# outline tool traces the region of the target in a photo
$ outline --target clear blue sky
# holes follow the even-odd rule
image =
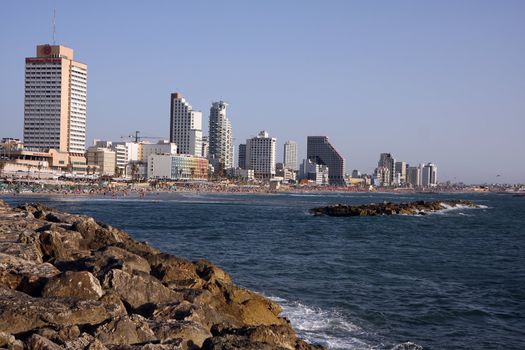
[[[305,0],[245,1],[12,1],[0,3],[0,136],[22,137],[23,111],[24,58],[34,55],[36,44],[51,43],[53,7],[57,12],[57,43],[74,48],[77,60],[88,64],[88,143],[94,138],[117,139],[137,129],[150,136],[169,136],[169,97],[171,92],[181,91],[195,108],[203,111],[206,125],[211,101],[222,99],[230,103],[229,112],[237,144],[264,129],[278,139],[279,160],[284,140],[298,140],[301,157],[306,153],[306,135],[327,135],[347,160],[347,170],[373,171],[381,152],[392,152],[397,159],[414,164],[431,161],[438,164],[440,180],[462,180],[466,182],[525,182],[525,1],[442,0],[428,1],[309,1]]]

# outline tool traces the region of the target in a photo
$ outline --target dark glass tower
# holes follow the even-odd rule
[[[344,159],[331,144],[326,136],[307,136],[307,158],[312,161],[318,164],[328,166],[329,180],[330,185],[339,186],[345,186],[346,182],[344,178]]]

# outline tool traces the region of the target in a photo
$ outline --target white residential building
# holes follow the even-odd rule
[[[271,138],[266,131],[261,131],[257,136],[246,140],[246,168],[254,171],[255,178],[268,180],[274,177],[276,173],[276,138]]]
[[[300,164],[299,177],[300,179],[304,179],[312,181],[317,185],[329,185],[329,168],[325,165],[317,164],[309,159],[304,159],[301,165]]]
[[[411,166],[407,167],[407,182],[410,186],[415,188],[420,187],[422,186],[421,169],[419,166],[409,167]]]
[[[202,156],[202,112],[193,110],[192,106],[184,99],[180,93],[173,93],[171,96],[170,121],[170,142],[177,144],[179,154],[189,154],[197,156]]]
[[[148,162],[150,155],[155,154],[167,154],[172,155],[178,153],[178,146],[174,143],[172,143],[166,140],[161,140],[154,144],[150,143],[141,143],[140,146],[141,150],[139,160]]]
[[[421,182],[423,187],[433,187],[437,186],[437,167],[434,163],[429,163],[421,166],[421,178],[422,178]]]
[[[227,103],[223,101],[213,103],[210,109],[209,126],[209,147],[208,158],[210,162],[216,170],[221,168],[226,169],[234,168],[234,160],[233,156],[234,152],[233,147],[233,139],[231,123],[227,116]]]
[[[284,158],[283,160],[284,168],[288,169],[297,170],[297,143],[294,141],[287,141],[284,145]]]

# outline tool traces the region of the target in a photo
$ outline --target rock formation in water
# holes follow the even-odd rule
[[[314,208],[309,211],[314,215],[341,216],[367,216],[390,215],[398,214],[405,215],[424,215],[428,213],[461,206],[464,207],[479,208],[479,206],[473,202],[462,200],[449,200],[445,201],[435,201],[431,202],[423,201],[419,201],[407,203],[388,203],[357,205],[348,205],[340,204]]]
[[[234,349],[261,350],[315,350],[323,347],[308,344],[297,337],[288,320],[280,316],[280,306],[256,293],[233,284],[229,275],[211,262],[204,260],[193,262],[159,251],[142,242],[131,239],[127,233],[88,217],[63,213],[42,205],[29,204],[13,209],[0,200],[0,349],[18,349],[41,350],[70,349],[100,350],[169,349],[205,350]]]

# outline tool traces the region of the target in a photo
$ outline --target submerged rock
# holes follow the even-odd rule
[[[298,338],[287,320],[279,316],[281,312],[280,306],[256,293],[236,286],[225,271],[207,260],[194,262],[161,252],[143,242],[137,242],[123,231],[84,216],[67,214],[39,204],[27,204],[13,209],[0,200],[0,348],[16,349],[119,350],[149,349],[154,350],[248,349],[261,349],[310,350],[323,348],[311,345]]]

